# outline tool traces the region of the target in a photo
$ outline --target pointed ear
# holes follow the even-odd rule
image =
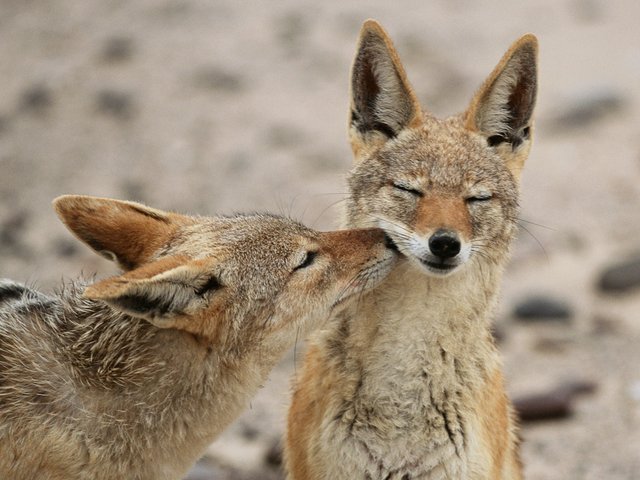
[[[396,136],[405,128],[418,126],[422,119],[421,109],[415,94],[408,81],[403,67],[391,40],[380,24],[373,20],[367,20],[361,29],[357,52],[352,66],[351,75],[349,132],[351,145],[356,159],[363,158],[390,139]]]
[[[530,148],[532,132],[532,120],[537,94],[537,64],[538,42],[534,35],[528,33],[515,42],[505,54],[494,70],[475,95],[465,115],[465,124],[468,129],[479,133],[486,137],[488,143],[508,162],[510,167],[519,174]]]
[[[150,259],[161,247],[167,243],[180,224],[185,222],[186,217],[153,209],[137,203],[85,196],[65,195],[54,200],[53,205],[55,210],[62,221],[74,235],[102,256],[110,260],[116,260],[124,270],[132,270]]]
[[[213,268],[213,259],[192,260],[185,256],[175,256],[164,258],[119,276],[104,280],[90,286],[83,292],[86,298],[105,301],[114,308],[135,317],[144,318],[160,328],[176,327],[178,319],[192,315],[208,305],[211,293],[221,288],[217,278],[212,272]]]

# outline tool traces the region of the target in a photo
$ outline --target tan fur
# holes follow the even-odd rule
[[[8,280],[0,280],[0,478],[15,480],[123,479],[156,480],[181,478],[207,445],[240,413],[286,349],[309,330],[349,304],[349,299],[378,284],[393,266],[396,256],[379,229],[319,233],[289,219],[268,215],[205,218],[167,213],[129,202],[69,195],[55,200],[56,211],[77,237],[104,255],[117,261],[129,271],[82,288],[74,283],[52,297]]]
[[[327,327],[314,336],[295,388],[290,412],[285,453],[289,478],[297,480],[415,480],[419,479],[520,480],[522,476],[518,455],[517,430],[503,384],[501,361],[490,333],[490,324],[509,247],[517,229],[519,177],[531,145],[533,108],[535,103],[537,40],[531,35],[524,36],[511,47],[461,115],[439,120],[420,108],[389,37],[375,21],[364,23],[352,71],[350,126],[348,130],[356,162],[348,177],[347,226],[377,226],[383,228],[406,257],[380,285],[333,317]]]
[[[426,195],[423,201],[420,202],[418,206],[415,224],[417,233],[425,237],[428,237],[439,228],[446,228],[458,231],[464,239],[471,240],[471,224],[467,207],[463,199],[454,196],[432,195]]]

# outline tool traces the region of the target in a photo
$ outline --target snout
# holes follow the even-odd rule
[[[451,272],[461,265],[467,260],[469,253],[458,233],[456,231],[447,229],[439,229],[428,237],[427,246],[419,257],[421,264],[431,273],[438,275],[445,275]]]

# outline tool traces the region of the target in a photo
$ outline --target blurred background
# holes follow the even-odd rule
[[[523,456],[528,479],[639,479],[640,475],[640,33],[640,3],[630,0],[540,0],[535,2],[439,0],[347,2],[339,0],[262,2],[197,0],[0,0],[0,276],[32,283],[46,290],[80,273],[110,276],[116,269],[73,239],[57,220],[49,204],[53,198],[68,192],[137,200],[159,208],[204,214],[264,209],[292,216],[318,229],[338,228],[345,175],[352,161],[346,138],[348,74],[360,25],[369,16],[380,20],[394,39],[409,76],[424,107],[441,116],[459,113],[511,43],[524,32],[534,32],[540,39],[540,83],[535,144],[523,176],[522,228],[505,280],[496,328],[511,393],[523,415]],[[246,412],[210,449],[189,479],[280,479],[280,444],[295,362],[293,351],[287,356]],[[299,361],[305,344],[301,340],[295,355]]]

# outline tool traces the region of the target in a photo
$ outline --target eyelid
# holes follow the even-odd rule
[[[487,201],[492,199],[494,195],[490,192],[484,191],[483,192],[479,192],[475,194],[473,194],[466,198],[467,203],[468,202]]]
[[[393,181],[391,184],[394,188],[411,194],[417,196],[421,197],[425,195],[424,194],[423,192],[403,182],[399,181]]]
[[[306,268],[314,263],[316,256],[317,258],[318,251],[307,251],[305,256],[301,262],[292,270],[295,271]]]

